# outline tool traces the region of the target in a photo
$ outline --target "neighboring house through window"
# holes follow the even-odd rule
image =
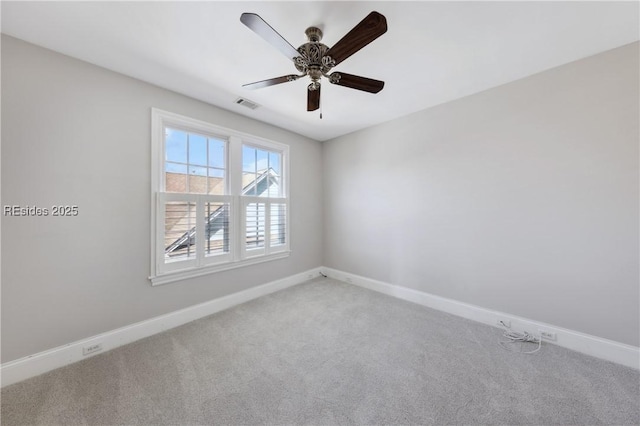
[[[288,146],[164,111],[153,109],[152,114],[152,200],[152,221],[153,249],[151,278],[153,285],[287,256],[289,251],[288,214]]]

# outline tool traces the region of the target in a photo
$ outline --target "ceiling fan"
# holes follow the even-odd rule
[[[384,86],[384,82],[368,78],[340,72],[329,73],[331,69],[364,47],[387,31],[386,18],[375,10],[368,15],[340,40],[330,48],[320,42],[323,35],[322,31],[316,27],[308,27],[305,32],[309,41],[296,49],[258,15],[253,13],[243,13],[240,19],[242,23],[276,48],[294,62],[295,67],[301,74],[292,74],[242,85],[249,89],[257,89],[296,80],[305,76],[309,76],[311,81],[307,89],[307,111],[313,111],[318,109],[320,105],[320,98],[321,78],[326,77],[330,83],[371,93],[378,93]]]

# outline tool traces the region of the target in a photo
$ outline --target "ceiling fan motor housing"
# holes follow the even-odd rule
[[[307,75],[312,79],[313,83],[309,86],[310,90],[316,90],[319,86],[319,82],[322,76],[327,74],[334,65],[335,67],[335,62],[330,57],[325,55],[329,47],[321,43],[322,35],[322,31],[316,27],[308,27],[305,33],[310,41],[302,45],[297,49],[301,56],[294,58],[294,63],[297,70]]]

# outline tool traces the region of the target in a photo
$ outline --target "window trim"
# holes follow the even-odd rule
[[[156,108],[151,108],[151,131],[151,238],[150,281],[153,286],[284,258],[290,255],[290,225],[291,209],[289,195],[289,146],[281,143]],[[198,265],[198,260],[188,261],[191,266],[183,268],[173,267],[167,268],[164,259],[163,241],[164,232],[159,225],[163,219],[161,201],[173,199],[171,193],[164,192],[164,159],[165,155],[164,130],[167,126],[222,139],[227,141],[226,195],[194,194],[187,194],[199,203],[211,201],[218,202],[223,200],[230,203],[231,211],[230,238],[233,243],[231,252],[213,261],[205,261]],[[285,244],[273,249],[267,249],[268,245],[266,238],[270,230],[265,229],[265,250],[263,255],[247,256],[243,234],[245,229],[244,214],[240,211],[250,199],[259,198],[261,203],[265,203],[265,209],[273,203],[286,205],[285,234]],[[242,195],[242,145],[279,152],[282,156],[281,166],[282,197],[254,197]],[[207,259],[201,253],[196,258]]]

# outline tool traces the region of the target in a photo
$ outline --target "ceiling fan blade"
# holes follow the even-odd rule
[[[258,15],[254,13],[243,13],[240,18],[241,22],[250,29],[280,51],[291,60],[300,55],[296,49]]]
[[[349,74],[340,72],[335,72],[330,75],[329,81],[334,84],[372,93],[378,93],[383,89],[385,82],[381,81],[359,76]]]
[[[259,81],[251,83],[245,84],[242,87],[253,90],[279,84],[297,80],[300,77],[296,75],[288,75],[275,78]]]
[[[318,109],[320,105],[320,87],[322,86],[318,86],[317,89],[313,90],[308,89],[307,111],[314,111]]]
[[[343,61],[386,32],[387,28],[386,18],[378,12],[373,11],[359,23],[348,33],[327,51],[326,56],[331,56],[335,61],[336,65]]]

